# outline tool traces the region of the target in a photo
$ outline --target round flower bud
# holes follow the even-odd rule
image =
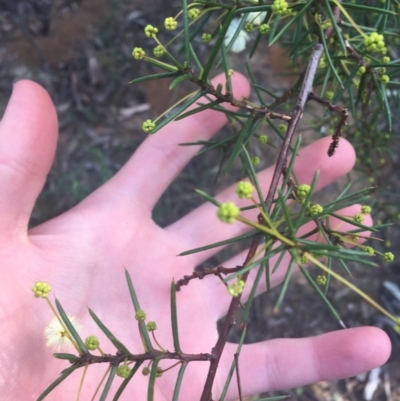
[[[244,199],[250,199],[254,190],[254,188],[252,184],[250,182],[246,181],[242,181],[238,183],[235,190],[239,198]]]
[[[332,100],[334,96],[334,92],[332,91],[327,91],[325,95],[327,99],[327,100],[331,101]]]
[[[150,368],[148,367],[144,367],[142,370],[142,374],[145,376],[149,375],[150,373]]]
[[[200,14],[200,9],[198,8],[192,8],[188,10],[188,17],[192,20],[194,20],[198,18]]]
[[[155,37],[158,31],[158,28],[154,27],[150,24],[146,26],[144,30],[146,37],[152,38]]]
[[[157,58],[158,56],[158,58],[163,56],[164,52],[164,47],[160,45],[158,45],[153,49],[153,53]]]
[[[260,24],[259,31],[261,35],[263,35],[267,34],[269,32],[270,28],[269,24],[262,24],[261,26]]]
[[[125,365],[122,365],[117,368],[116,375],[120,377],[125,378],[129,377],[129,376],[131,372],[131,368],[128,366],[124,364]]]
[[[384,36],[381,34],[376,33],[378,32],[372,32],[371,34],[364,39],[363,44],[367,51],[371,52],[378,51],[380,52],[386,49],[384,41]]]
[[[367,253],[372,256],[375,254],[375,250],[370,246],[363,246],[362,248],[365,253]]]
[[[162,368],[161,367],[157,367],[156,374],[156,378],[158,378],[162,376],[163,372]]]
[[[177,21],[172,17],[167,17],[164,22],[164,25],[167,30],[175,30],[177,26]]]
[[[385,252],[383,255],[384,261],[387,262],[393,262],[395,257],[393,253],[391,252]]]
[[[332,24],[331,20],[328,19],[328,20],[323,21],[322,25],[321,23],[321,27],[324,31],[325,30],[331,26]]]
[[[364,216],[362,214],[358,213],[354,215],[353,220],[356,223],[361,224],[363,222],[364,218]]]
[[[138,310],[135,314],[135,319],[139,321],[145,321],[146,317],[146,313],[142,310]]]
[[[385,74],[384,76],[383,74],[380,78],[380,80],[383,84],[387,84],[390,81],[390,77],[389,76]]]
[[[39,281],[37,282],[36,282],[32,289],[33,292],[35,297],[37,298],[41,297],[42,298],[47,298],[47,294],[51,291],[51,287],[48,283]]]
[[[326,284],[327,280],[326,276],[324,275],[319,275],[317,278],[317,284],[321,285],[321,286]]]
[[[309,206],[308,205],[307,212],[309,213],[307,214],[312,216],[317,215],[322,213],[324,209],[323,208],[320,204],[313,204]]]
[[[151,331],[155,331],[157,328],[157,326],[155,322],[153,321],[149,321],[146,326],[146,327],[149,332]]]
[[[268,137],[265,135],[260,135],[259,138],[258,137],[260,143],[262,144],[266,144],[268,141]]]
[[[255,156],[251,158],[252,163],[255,167],[256,166],[260,164],[260,158],[256,156]]]
[[[280,124],[278,128],[281,133],[286,133],[287,129],[287,125],[285,124]]]
[[[288,13],[289,12],[288,7],[289,6],[286,0],[274,0],[272,7],[271,7],[274,13],[275,13],[278,15],[284,15]]]
[[[244,28],[243,28],[245,32],[252,32],[252,31],[254,28],[253,24],[251,22],[247,22],[246,24],[245,22]]]
[[[219,207],[217,213],[218,218],[223,222],[229,223],[233,223],[234,222],[236,217],[240,214],[240,209],[236,206],[234,202],[228,202],[226,203],[222,203]]]
[[[296,191],[297,198],[299,202],[299,203],[303,203],[311,189],[310,185],[306,184],[301,184],[303,185],[299,185]]]
[[[99,346],[99,339],[95,336],[88,336],[85,340],[85,346],[90,350],[96,350]]]
[[[142,126],[143,131],[147,133],[151,133],[154,129],[156,125],[155,124],[152,120],[149,119],[145,121]]]
[[[227,74],[229,78],[233,76],[234,74],[234,70],[232,69],[228,69]]]
[[[140,60],[144,58],[145,54],[145,51],[140,47],[135,47],[132,52],[132,56],[136,59]]]
[[[361,208],[361,213],[367,215],[371,213],[372,209],[371,207],[367,205],[363,205]]]
[[[231,296],[235,297],[241,294],[243,291],[245,284],[245,283],[243,280],[239,279],[234,283],[232,284],[227,287],[228,291]]]
[[[390,62],[391,61],[390,57],[386,56],[383,56],[381,62],[382,60],[382,63],[386,64]]]
[[[360,66],[357,71],[357,76],[363,76],[361,75],[365,74],[366,70],[366,67],[364,66]]]
[[[208,44],[212,39],[212,35],[209,33],[203,33],[201,37],[201,39],[203,43]]]
[[[319,60],[318,68],[323,69],[327,67],[326,60],[324,57],[321,57],[320,62]]]
[[[306,264],[308,261],[308,257],[306,255],[302,255],[304,256],[301,256],[300,261],[301,264]]]

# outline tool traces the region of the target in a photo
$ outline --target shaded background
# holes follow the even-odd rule
[[[168,90],[168,82],[151,82],[135,85],[127,84],[130,80],[156,71],[146,63],[134,61],[131,55],[133,47],[153,48],[153,41],[145,37],[142,29],[149,23],[160,27],[164,18],[173,13],[171,2],[164,0],[80,0],[0,0],[0,109],[3,110],[11,92],[12,83],[23,78],[33,79],[47,88],[56,106],[59,118],[60,134],[56,160],[32,217],[31,225],[36,225],[69,209],[118,171],[145,137],[141,127],[143,121],[158,115],[179,99],[179,94]],[[320,299],[308,285],[305,279],[299,275],[291,283],[283,305],[278,313],[272,313],[279,292],[274,291],[255,300],[248,327],[246,343],[279,337],[304,337],[340,328]],[[192,189],[198,187],[214,193],[236,179],[239,170],[227,177],[223,176],[214,183],[221,155],[216,151],[203,157],[196,157],[167,191],[154,210],[154,219],[163,227],[202,203],[200,199]],[[367,375],[362,376],[330,383],[326,382],[275,394],[289,394],[296,400],[362,400]],[[369,324],[384,324],[373,309],[349,290],[333,282],[330,291],[330,298],[346,324],[351,327]],[[287,89],[296,77],[287,66],[285,51],[276,45],[255,55],[252,66],[257,77],[271,82],[277,88]],[[379,299],[382,280],[399,281],[399,270],[397,266],[382,266],[376,269],[352,265],[354,283],[374,298]],[[381,374],[381,379],[391,386],[391,400],[400,400],[400,368],[398,350],[395,346],[392,358]],[[383,184],[396,188],[399,182],[397,160],[391,160],[381,177]],[[270,148],[256,147],[252,151],[263,160],[260,168],[271,164],[274,156]],[[336,196],[343,181],[327,189],[320,197],[327,199]],[[388,400],[382,381],[374,395],[374,400]],[[387,241],[398,242],[397,226],[384,234]],[[232,55],[231,65],[243,69],[239,64],[240,56]],[[365,185],[365,177],[353,174],[352,178]],[[163,30],[161,39],[166,41],[173,35]],[[199,41],[196,45],[200,58],[204,47]],[[233,341],[238,339],[238,332],[232,335]],[[217,258],[208,264],[219,263]]]

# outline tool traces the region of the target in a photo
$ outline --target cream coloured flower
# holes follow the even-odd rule
[[[249,22],[253,24],[254,25],[261,25],[264,21],[266,14],[266,12],[252,12],[247,14],[246,22]]]
[[[250,37],[245,31],[241,30],[240,31],[233,44],[231,48],[232,51],[237,53],[242,51],[244,50],[246,46],[246,42],[250,39]],[[228,46],[235,34],[238,28],[240,23],[240,19],[233,19],[230,24],[224,39],[225,45],[226,46]]]
[[[66,351],[72,349],[73,345],[71,341],[66,334],[66,330],[61,324],[58,318],[54,317],[45,329],[44,334],[47,340],[46,345],[53,348],[55,352]],[[75,317],[68,316],[69,320],[78,332],[82,327]]]

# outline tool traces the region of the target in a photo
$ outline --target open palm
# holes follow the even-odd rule
[[[47,93],[37,84],[23,80],[16,85],[0,126],[0,232],[1,242],[0,319],[2,331],[0,338],[0,393],[3,400],[34,400],[68,363],[53,359],[51,349],[46,347],[43,331],[53,316],[45,304],[32,296],[31,288],[36,281],[48,281],[69,316],[75,316],[82,324],[81,336],[96,335],[101,339],[100,347],[107,353],[114,353],[115,349],[101,333],[87,313],[87,307],[91,308],[124,344],[135,354],[143,351],[124,274],[125,268],[130,272],[139,300],[149,319],[157,322],[157,338],[166,349],[173,350],[170,325],[169,290],[171,281],[191,272],[200,263],[211,256],[216,250],[183,257],[175,256],[182,251],[214,242],[245,232],[246,227],[238,223],[230,225],[218,222],[213,205],[204,205],[165,229],[159,227],[152,221],[151,210],[163,192],[198,149],[191,147],[179,147],[178,143],[210,138],[225,122],[223,115],[208,111],[171,124],[155,135],[148,138],[118,174],[70,211],[31,230],[27,229],[30,216],[53,160],[57,138],[57,120],[54,107]],[[248,394],[269,390],[289,388],[316,381],[353,375],[383,363],[390,353],[389,341],[383,332],[373,327],[339,331],[312,338],[291,340],[281,339],[244,346],[240,359],[243,390]],[[187,353],[209,353],[217,340],[216,321],[226,313],[230,298],[223,285],[214,278],[207,278],[202,281],[193,281],[177,295],[181,349]],[[354,153],[348,142],[342,141],[334,162],[326,156],[327,140],[321,140],[304,149],[298,160],[296,170],[301,182],[310,182],[316,169],[321,170],[320,187],[328,184],[351,169],[354,161]],[[180,400],[198,400],[208,369],[208,362],[192,362],[188,367]],[[75,399],[81,374],[75,372],[47,398],[61,401]],[[170,400],[177,374],[176,368],[157,380],[155,400]],[[237,347],[227,343],[213,393],[215,399],[220,392]],[[138,373],[121,399],[146,400],[148,378]],[[91,366],[84,384],[83,400],[90,399],[107,366]],[[249,84],[238,74],[234,79],[235,97],[247,96]],[[266,190],[272,172],[268,169],[259,176]],[[229,188],[218,197],[222,200],[234,199],[233,189]],[[240,255],[225,264],[231,266],[242,263],[245,256]],[[233,400],[237,394],[233,385],[228,398]],[[161,368],[169,367],[173,361],[162,361]],[[273,283],[279,283],[282,273],[278,271]],[[314,164],[310,170],[310,156]]]

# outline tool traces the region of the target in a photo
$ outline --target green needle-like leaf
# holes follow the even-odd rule
[[[126,269],[125,274],[129,289],[129,290],[134,308],[135,312],[137,312],[141,310],[139,302],[129,273]],[[144,341],[146,348],[147,352],[154,349],[151,343],[151,341],[144,321],[140,321],[139,323],[140,331]]]
[[[256,116],[252,115],[248,117],[248,118],[240,132],[229,159],[227,163],[226,170],[227,174],[230,170],[235,160],[236,159],[243,148],[242,146],[245,141],[246,138],[250,136],[251,132],[251,126],[252,126],[254,121],[255,121]]]
[[[84,343],[74,327],[63,309],[58,299],[55,299],[55,303],[58,311],[63,322],[68,330],[74,341],[75,341],[82,353],[87,353],[88,351]]]
[[[396,13],[388,9],[379,8],[366,5],[349,3],[350,2],[342,2],[342,5],[344,8],[349,10],[352,9],[360,11],[364,11],[366,13],[375,13],[389,15],[396,16]],[[391,1],[386,1],[387,5]]]
[[[326,41],[324,32],[322,28],[320,26],[320,36],[324,49],[324,54],[328,63],[330,69],[341,87],[343,87],[343,84],[334,64],[331,57]]]
[[[148,388],[147,401],[154,401],[154,391],[156,378],[158,365],[159,363],[159,358],[155,358],[152,363],[151,372],[150,372]]]
[[[230,11],[224,21],[219,34],[216,42],[209,57],[203,73],[203,78],[206,79],[208,78],[213,64],[221,46],[222,42],[225,38],[225,36],[230,24],[234,17],[236,8],[235,7],[230,10]]]
[[[274,310],[279,310],[280,307],[282,303],[288,287],[288,285],[292,275],[295,261],[295,260],[292,256],[292,258],[287,269],[285,276],[280,293],[279,294]]]
[[[174,390],[173,397],[172,401],[178,401],[182,382],[183,381],[183,377],[187,366],[187,363],[182,363],[180,368]]]
[[[296,232],[294,228],[292,218],[289,211],[287,206],[286,201],[283,197],[281,189],[278,189],[278,201],[281,206],[283,214],[285,218],[285,221],[287,225],[287,229],[289,237],[289,238],[293,239],[295,236]]]
[[[173,89],[181,83],[190,79],[191,79],[191,75],[189,74],[183,74],[174,79],[169,86],[170,91],[171,90]]]
[[[95,322],[107,337],[117,349],[120,352],[125,355],[132,355],[125,345],[120,342],[104,324],[93,311],[89,308],[89,313]]]
[[[301,265],[299,265],[299,267],[304,276],[321,298],[322,300],[327,306],[330,311],[333,315],[338,321],[340,325],[344,328],[346,328],[346,327],[343,322],[339,315],[333,306],[322,291],[318,285],[312,278],[306,269]]]
[[[219,98],[215,100],[205,104],[201,105],[198,107],[182,114],[178,116],[175,120],[176,121],[178,121],[187,117],[191,115],[193,115],[208,109],[213,109],[215,110],[214,106],[219,104],[222,102]]]
[[[116,374],[117,368],[118,370],[118,365],[113,365],[108,376],[108,378],[102,393],[100,398],[99,401],[106,401],[106,399],[108,395],[112,384]]]
[[[211,249],[222,246],[228,245],[232,243],[236,243],[239,241],[249,238],[253,237],[256,235],[258,235],[258,231],[251,231],[251,232],[238,236],[222,241],[208,245],[201,247],[189,250],[178,254],[178,256],[183,256]]]
[[[249,176],[256,189],[261,207],[263,211],[265,214],[269,214],[269,212],[266,207],[263,193],[254,168],[250,155],[245,147],[243,145],[243,148],[242,148],[246,163],[246,169]]]
[[[174,346],[175,352],[179,354],[183,352],[182,351],[180,347],[179,339],[178,324],[177,312],[176,299],[176,288],[175,283],[176,282],[172,281],[171,286],[170,298],[171,312],[171,322],[173,337]]]
[[[151,80],[155,80],[160,79],[177,77],[181,75],[181,72],[177,71],[173,72],[171,72],[148,75],[143,77],[140,77],[129,82],[131,84],[135,84]]]
[[[235,358],[232,362],[223,390],[221,395],[219,399],[219,401],[224,401],[231,381],[234,372],[236,367],[236,363]],[[245,337],[247,329],[247,328],[248,327],[244,326],[238,345],[236,354],[240,354],[241,350]]]
[[[205,192],[201,190],[197,189],[194,191],[199,194],[201,196],[206,200],[218,207],[222,204],[217,200],[209,195]]]
[[[171,111],[171,113],[160,122],[156,125],[155,129],[150,134],[154,134],[166,125],[172,121],[185,110],[194,103],[206,93],[203,91],[198,91],[192,96],[180,105]]]
[[[41,401],[55,388],[67,378],[71,373],[80,368],[85,365],[84,364],[80,364],[76,365],[75,364],[70,367],[66,369],[64,369],[59,377],[49,386],[43,391],[37,399],[36,401]]]
[[[256,277],[252,286],[248,300],[247,300],[245,309],[241,320],[243,325],[247,322],[248,316],[250,312],[250,309],[252,305],[260,280],[264,271],[265,266],[267,262],[262,262],[258,270]]]
[[[190,48],[190,43],[189,24],[188,9],[187,4],[187,0],[182,0],[182,4],[184,31],[183,40],[184,38],[185,59],[188,68],[189,67],[190,69],[190,53],[191,55]]]
[[[347,49],[342,36],[341,32],[334,15],[328,0],[324,0],[333,28],[335,32],[335,39],[339,42],[341,49],[345,56],[347,55]]]
[[[58,359],[67,360],[71,362],[72,363],[74,363],[80,360],[81,358],[78,356],[72,354],[66,353],[54,353],[53,356]]]

